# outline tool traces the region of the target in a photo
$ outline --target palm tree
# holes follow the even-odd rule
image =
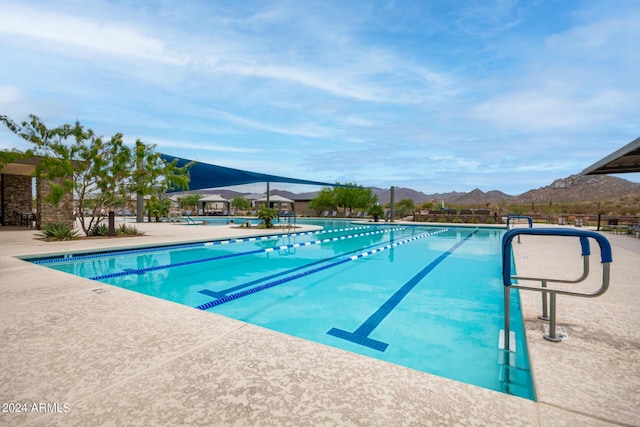
[[[273,228],[272,220],[276,218],[277,218],[277,213],[274,209],[268,208],[264,206],[261,206],[258,212],[258,217],[264,224],[264,228]]]

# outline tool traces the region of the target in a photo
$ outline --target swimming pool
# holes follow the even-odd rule
[[[255,217],[233,216],[191,216],[185,225],[206,225],[211,226],[228,225],[232,223],[243,225],[249,223],[253,226],[258,226],[261,221]],[[338,219],[324,219],[303,217],[299,218],[295,217],[280,217],[274,220],[275,223],[285,224],[289,222],[293,224],[304,224],[319,225],[328,228],[339,228],[350,220]]]
[[[201,216],[191,217],[191,218],[195,224],[202,224],[212,226],[227,225],[231,223],[240,224],[244,224],[249,223],[255,226],[259,225],[260,220],[254,217],[243,217],[231,216],[217,217]]]
[[[296,336],[437,375],[530,399],[535,398],[531,379],[518,298],[512,300],[512,325],[517,346],[508,363],[498,345],[503,319],[503,294],[501,275],[501,240],[504,230],[495,228],[410,226],[394,224],[364,225],[333,221],[324,223],[327,229],[320,231],[93,254],[31,260],[52,268],[238,319]]]

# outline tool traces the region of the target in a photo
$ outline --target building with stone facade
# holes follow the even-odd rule
[[[72,228],[75,220],[74,213],[73,197],[71,193],[64,195],[58,204],[53,204],[46,201],[47,197],[51,190],[51,181],[33,176],[40,160],[36,158],[16,159],[0,168],[0,225],[5,226],[35,227],[40,230],[43,224],[52,223],[63,223]]]

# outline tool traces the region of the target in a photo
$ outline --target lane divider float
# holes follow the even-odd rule
[[[424,238],[450,231],[453,228],[447,228],[427,233],[424,233],[401,241],[390,244],[352,256],[346,257],[326,265],[318,267],[308,270],[270,282],[232,294],[227,295],[221,298],[206,303],[195,307],[201,310],[206,310],[234,300],[281,284],[343,264],[352,261],[370,256],[388,249],[393,248]]]
[[[368,229],[372,226],[357,226],[337,229],[308,231],[288,234],[278,234],[252,237],[229,239],[204,242],[170,245],[148,248],[121,250],[112,251],[89,254],[68,254],[61,256],[49,257],[29,260],[31,263],[40,265],[59,262],[63,262],[110,257],[124,255],[150,253],[162,251],[169,249],[179,250],[230,244],[235,243],[239,243],[268,240],[274,240],[286,237],[292,237],[330,233]]]
[[[387,229],[354,234],[305,242],[260,249],[249,251],[227,254],[176,263],[166,264],[135,269],[126,269],[122,271],[90,277],[89,279],[98,281],[105,279],[125,276],[130,275],[139,275],[154,271],[214,261],[253,254],[272,252],[276,250],[282,250],[291,248],[295,248],[313,245],[329,242],[349,239],[362,237],[406,229],[403,227],[396,227],[398,228]]]

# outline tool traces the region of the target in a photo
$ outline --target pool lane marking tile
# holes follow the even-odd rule
[[[414,276],[408,281],[381,306],[360,326],[353,332],[346,331],[338,328],[333,328],[327,332],[327,334],[359,344],[383,352],[388,348],[388,344],[368,337],[391,312],[410,292],[413,288],[437,266],[469,239],[479,231],[476,230],[465,237],[448,250],[442,254]]]

